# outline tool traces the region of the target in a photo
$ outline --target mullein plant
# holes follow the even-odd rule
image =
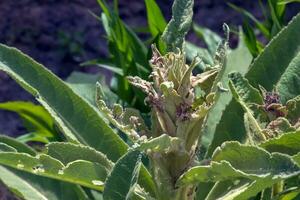
[[[134,88],[145,93],[145,103],[150,109],[150,115],[146,114],[135,108],[123,107],[110,101],[105,85],[96,84],[96,102],[92,100],[82,93],[83,88],[68,84],[57,77],[38,63],[18,50],[4,45],[0,45],[0,70],[5,71],[25,89],[33,95],[63,134],[65,142],[51,142],[38,151],[12,138],[0,135],[0,180],[13,192],[22,199],[54,200],[69,199],[114,200],[213,200],[220,199],[224,200],[299,199],[300,195],[299,181],[300,169],[300,100],[299,96],[300,44],[300,15],[296,16],[270,43],[260,55],[251,63],[251,54],[243,43],[235,50],[228,51],[229,28],[224,24],[225,38],[217,48],[212,65],[200,63],[205,66],[203,73],[195,74],[194,68],[202,59],[196,56],[190,63],[186,61],[184,38],[191,24],[193,0],[174,0],[173,16],[161,37],[166,47],[166,53],[162,53],[153,45],[151,58],[148,65],[152,68],[149,79],[145,80],[137,76],[127,78]],[[46,117],[41,121],[48,121]]]
[[[145,103],[151,107],[151,127],[148,127],[137,110],[130,108],[123,109],[120,104],[116,104],[110,110],[103,99],[100,85],[98,83],[96,103],[101,112],[105,114],[112,124],[127,134],[130,139],[135,143],[135,147],[143,149],[150,159],[150,166],[160,198],[161,199],[171,198],[172,199],[193,199],[195,194],[195,186],[181,187],[176,187],[176,180],[187,170],[198,163],[197,154],[198,141],[201,135],[201,129],[206,116],[214,101],[214,92],[210,91],[222,63],[216,62],[216,66],[210,66],[206,72],[197,75],[193,75],[192,71],[201,60],[197,57],[189,64],[186,63],[186,54],[179,49],[162,56],[154,44],[152,47],[152,57],[149,62],[152,68],[152,72],[149,78],[152,82],[144,80],[139,77],[127,77],[130,83],[141,90],[146,94]],[[168,145],[159,144],[155,147],[147,148],[147,144],[157,141],[168,140]],[[226,41],[220,45],[220,52],[216,54],[225,57]],[[195,92],[201,90],[201,96]],[[207,94],[203,91],[209,91]]]

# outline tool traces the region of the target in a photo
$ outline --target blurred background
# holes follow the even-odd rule
[[[64,80],[73,70],[94,73],[99,69],[79,67],[80,63],[95,58],[104,57],[107,53],[107,47],[102,24],[90,13],[92,12],[100,16],[101,10],[96,0],[0,0],[0,42],[20,49],[47,67]],[[242,24],[242,15],[226,4],[229,2],[244,8],[254,15],[258,19],[262,19],[263,15],[257,0],[195,0],[194,15],[194,22],[203,26],[209,28],[218,33],[222,34],[222,24],[225,22],[232,27]],[[119,15],[130,27],[137,28],[146,27],[147,23],[146,8],[143,0],[119,0]],[[5,102],[15,100],[27,100],[34,101],[33,97],[26,92],[5,74],[0,72],[0,102]],[[13,113],[4,111],[0,111],[0,133],[15,136],[19,135],[24,133],[24,129],[17,115]],[[170,20],[172,0],[156,0],[162,10],[166,19]],[[299,4],[290,4],[287,8],[287,21],[299,11]],[[187,38],[198,45],[203,43],[191,33]],[[112,0],[108,1],[112,5]]]

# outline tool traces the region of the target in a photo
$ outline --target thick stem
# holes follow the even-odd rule
[[[166,154],[160,153],[153,153],[149,156],[151,161],[152,174],[154,178],[157,189],[157,200],[165,200],[169,199],[176,200],[192,200],[195,193],[195,186],[176,187],[176,182],[180,176],[184,173],[186,169],[188,169],[190,164],[191,164],[189,155],[182,155],[182,153],[176,152]]]

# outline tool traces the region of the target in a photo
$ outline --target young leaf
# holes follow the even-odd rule
[[[175,0],[172,7],[172,17],[167,26],[162,36],[162,39],[166,42],[168,51],[176,51],[176,47],[182,50],[184,50],[184,42],[185,36],[187,33],[190,27],[192,22],[193,10],[194,0]]]
[[[4,45],[0,45],[0,69],[6,72],[11,76],[23,87],[29,92],[33,94],[37,99],[49,112],[59,125],[65,135],[70,141],[83,143],[103,152],[105,154],[113,161],[117,160],[126,150],[127,146],[121,139],[101,118],[95,109],[78,95],[67,85],[44,67],[33,60],[16,49],[8,47]]]
[[[252,101],[250,100],[254,99],[253,100],[258,97],[260,97],[260,95],[257,90],[253,88],[247,83],[245,79],[241,78],[240,80],[243,81],[244,85],[242,84],[237,84],[239,91],[243,96],[245,98],[241,98],[238,93],[238,92],[233,83],[230,79],[229,84],[229,86],[233,96],[238,103],[240,104],[244,111],[245,112],[244,117],[244,121],[248,138],[247,138],[250,144],[253,145],[258,144],[261,142],[266,140],[266,138],[262,131],[262,130],[255,118],[250,108],[248,108],[248,107],[244,101],[244,99]],[[234,74],[231,74],[231,78],[234,79]]]

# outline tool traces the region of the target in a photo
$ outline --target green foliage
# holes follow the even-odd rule
[[[110,158],[115,161],[126,151],[126,145],[117,135],[105,122],[95,110],[95,109],[79,96],[67,85],[53,74],[39,64],[23,54],[18,50],[2,45],[0,47],[0,69],[11,75],[24,88],[35,96],[38,102],[42,104],[55,120],[63,133],[68,140],[76,143],[80,142],[91,146],[108,153]]]
[[[258,0],[259,5],[260,3],[262,14],[263,12],[264,19],[262,22],[260,21],[248,11],[244,9],[234,5],[235,4],[228,3],[229,6],[238,12],[241,13],[244,18],[243,29],[245,36],[245,42],[250,51],[255,58],[258,54],[262,52],[264,46],[258,39],[257,35],[263,35],[266,40],[271,40],[286,24],[285,15],[286,17],[286,4],[294,2],[298,2],[300,1],[278,0],[267,0],[267,6],[260,0]],[[250,22],[253,22],[254,26],[252,26]]]
[[[49,113],[41,106],[32,104],[31,102],[25,102],[15,101],[17,102],[12,102],[0,103],[0,109],[1,109],[18,113],[22,120],[26,128],[29,133],[21,136],[19,140],[24,142],[33,141],[47,143],[50,141],[55,141],[60,140],[58,130],[55,126],[55,124]]]
[[[172,8],[172,17],[167,26],[162,36],[163,40],[166,42],[168,51],[174,51],[177,49],[175,48],[183,49],[184,47],[184,42],[185,36],[187,33],[190,27],[192,22],[193,10],[194,1],[192,0],[175,0],[173,5]]]
[[[21,116],[28,131],[44,139],[38,140],[49,144],[39,146],[38,151],[13,138],[0,136],[0,180],[17,196],[23,199],[47,199],[138,200],[163,200],[168,199],[181,200],[204,199],[209,200],[222,199],[226,200],[259,199],[290,199],[299,197],[300,145],[299,55],[299,46],[300,14],[278,33],[252,63],[251,51],[256,51],[255,46],[249,49],[245,46],[255,42],[254,34],[249,27],[249,35],[242,34],[238,48],[232,50],[228,49],[229,29],[224,25],[225,39],[221,39],[218,35],[207,29],[194,24],[194,31],[205,41],[207,48],[200,48],[190,43],[184,46],[184,38],[191,24],[193,1],[175,0],[173,7],[173,16],[167,27],[162,14],[154,0],[146,0],[150,35],[158,45],[152,45],[152,56],[149,63],[147,47],[118,16],[117,1],[114,1],[114,10],[109,9],[105,1],[97,0],[103,11],[101,18],[108,37],[110,59],[92,61],[88,64],[98,64],[114,73],[118,86],[110,90],[102,76],[74,73],[64,82],[41,65],[19,51],[4,45],[0,45],[0,70],[7,73],[36,98],[41,105],[36,105],[26,102],[12,102],[0,104],[0,108],[16,112]],[[269,0],[272,20],[277,29],[281,29],[281,18],[284,12],[284,7]],[[203,73],[196,73],[194,69],[199,67]],[[63,142],[48,142],[60,138]],[[148,107],[138,107],[144,102]],[[205,57],[194,57],[199,53]],[[252,18],[248,12],[244,14]],[[186,58],[190,58],[191,62],[187,62]],[[149,79],[150,67],[152,71]]]

